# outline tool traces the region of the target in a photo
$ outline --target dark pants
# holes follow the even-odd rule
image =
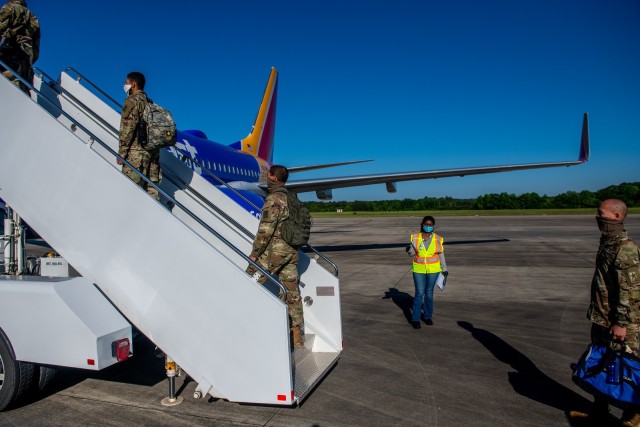
[[[0,59],[6,63],[9,68],[10,68],[31,84],[33,81],[33,72],[29,58],[20,52],[8,51],[3,51],[0,55]],[[25,92],[26,94],[30,94],[28,87],[24,84],[8,70],[0,65],[0,70],[3,76],[10,80],[15,85]]]

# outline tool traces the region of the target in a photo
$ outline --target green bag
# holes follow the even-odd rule
[[[283,223],[280,230],[283,239],[291,246],[297,249],[307,244],[310,236],[311,218],[308,208],[300,201],[295,193],[289,191],[285,188],[280,188],[276,191],[286,193],[289,212],[289,217]]]

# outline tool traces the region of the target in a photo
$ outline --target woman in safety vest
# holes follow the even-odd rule
[[[412,270],[415,287],[415,293],[413,305],[411,326],[416,329],[421,329],[421,307],[424,312],[422,318],[427,325],[433,325],[432,317],[433,311],[433,291],[438,277],[440,273],[447,275],[448,273],[444,253],[443,238],[434,232],[435,219],[431,216],[425,216],[421,222],[419,234],[411,234],[411,243],[407,251],[413,258]]]

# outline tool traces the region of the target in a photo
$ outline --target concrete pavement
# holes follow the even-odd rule
[[[345,348],[339,363],[298,408],[254,406],[191,397],[196,384],[177,382],[185,402],[169,409],[159,404],[168,391],[161,359],[153,358],[153,346],[145,340],[139,343],[132,360],[98,373],[62,369],[49,394],[34,403],[0,414],[0,425],[144,425],[189,426],[193,425],[308,426],[420,425],[425,426],[569,426],[564,411],[588,408],[589,396],[572,383],[569,364],[576,361],[589,341],[589,323],[585,317],[599,233],[593,216],[443,217],[437,218],[436,231],[444,237],[450,274],[445,292],[436,290],[434,324],[414,331],[406,319],[414,293],[409,259],[404,250],[410,233],[417,231],[421,217],[369,218],[346,214],[344,218],[314,220],[311,243],[325,252],[340,268],[343,324]],[[640,241],[640,215],[631,215],[626,224],[631,236]]]

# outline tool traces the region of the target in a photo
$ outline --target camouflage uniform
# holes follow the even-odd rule
[[[601,344],[608,343],[611,338],[609,330],[615,324],[626,328],[626,351],[640,356],[640,339],[639,335],[640,317],[640,250],[635,242],[628,238],[627,233],[616,236],[602,236],[596,260],[596,270],[592,281],[591,302],[587,315],[588,319],[593,323],[592,330],[592,342]]]
[[[5,47],[0,50],[0,57],[6,64],[27,81],[32,82],[33,78],[32,64],[38,59],[40,43],[40,27],[37,17],[31,13],[24,0],[9,0],[0,10],[0,38],[4,39]],[[27,86],[22,83],[6,69],[0,66],[3,76],[7,77],[12,83],[22,89],[25,93],[29,93]]]
[[[299,279],[297,265],[299,258],[298,250],[292,247],[282,239],[280,229],[283,222],[289,215],[287,196],[284,192],[273,191],[267,197],[263,206],[261,219],[251,255],[256,258],[259,265],[273,275],[277,275],[281,283],[286,287],[288,296],[286,302],[288,309],[292,327],[303,326],[303,311],[298,284]],[[250,265],[246,272],[253,274],[256,270]],[[258,281],[262,283],[266,282],[266,277],[262,276]]]
[[[139,91],[126,98],[122,112],[120,129],[119,148],[119,155],[124,158],[151,180],[155,184],[159,185],[161,181],[161,173],[159,157],[160,156],[159,149],[149,151],[143,148],[139,143],[139,134],[144,131],[143,127],[142,116],[145,106],[148,101],[147,95],[143,91]],[[122,169],[123,173],[127,175],[130,179],[143,188],[152,196],[158,200],[160,200],[158,191],[141,178],[137,173],[125,164]]]

